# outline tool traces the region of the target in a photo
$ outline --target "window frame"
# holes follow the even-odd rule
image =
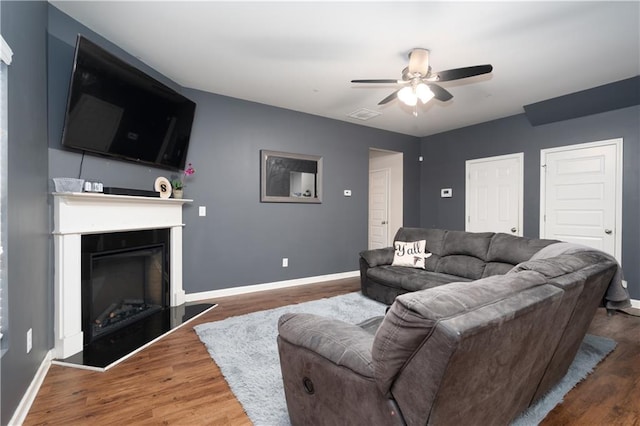
[[[4,38],[0,34],[0,357],[6,353],[8,346],[8,338],[6,337],[8,328],[8,297],[7,270],[8,264],[6,256],[7,220],[7,172],[8,164],[7,160],[8,148],[8,68],[12,61],[13,52]]]

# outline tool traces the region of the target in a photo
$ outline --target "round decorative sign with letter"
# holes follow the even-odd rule
[[[170,198],[172,191],[172,187],[170,182],[167,178],[163,177],[158,177],[155,181],[154,188],[156,192],[159,192],[160,198]]]

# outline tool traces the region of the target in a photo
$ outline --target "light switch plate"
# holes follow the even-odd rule
[[[206,216],[206,206],[199,206],[199,216]]]
[[[451,198],[452,196],[452,188],[445,188],[441,189],[441,198]]]

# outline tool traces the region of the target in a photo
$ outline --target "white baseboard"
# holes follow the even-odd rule
[[[223,297],[249,293],[283,288],[335,280],[355,277],[359,276],[359,271],[351,271],[347,272],[304,278],[275,282],[235,287],[224,289],[214,290],[203,292],[186,294],[186,302],[194,302]]]
[[[22,425],[31,407],[42,384],[51,365],[53,357],[53,351],[49,350],[45,356],[32,381],[15,411],[8,423],[9,426],[17,426]]]

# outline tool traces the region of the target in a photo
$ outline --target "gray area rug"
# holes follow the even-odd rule
[[[256,426],[290,426],[283,389],[276,341],[278,317],[287,312],[297,312],[312,313],[342,320],[354,324],[375,316],[383,315],[387,306],[369,299],[358,292],[244,315],[193,327],[213,359],[220,368],[231,389],[244,408],[248,416]],[[522,414],[513,424],[518,426],[538,424],[563,398],[566,393],[589,374],[606,355],[613,350],[616,344],[613,340],[587,334],[569,371],[562,381],[534,406]]]

